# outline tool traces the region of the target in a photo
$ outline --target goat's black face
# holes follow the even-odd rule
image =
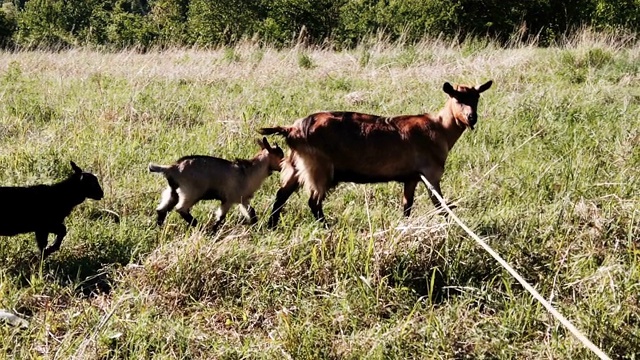
[[[104,194],[103,190],[100,185],[96,176],[92,174],[87,172],[83,172],[72,160],[70,163],[72,168],[74,171],[74,176],[79,180],[80,186],[85,197],[96,200],[100,200],[103,198]]]
[[[92,174],[87,172],[83,172],[80,176],[80,183],[86,197],[92,199],[96,200],[100,200],[103,198],[104,194],[103,190],[100,185],[96,176]]]

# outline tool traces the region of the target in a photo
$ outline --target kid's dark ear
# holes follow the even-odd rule
[[[478,87],[477,86],[477,90],[480,94],[481,93],[489,89],[492,85],[493,81],[491,80],[484,84]]]
[[[454,97],[457,92],[449,82],[445,82],[443,86],[443,91],[449,95],[449,96]]]
[[[275,154],[279,156],[284,156],[284,152],[283,151],[279,146],[278,144],[274,144],[273,147],[272,147],[268,149],[269,153]]]
[[[72,168],[76,174],[81,174],[83,172],[82,169],[81,169],[72,161],[70,161],[70,164]]]
[[[264,137],[263,136],[262,141],[264,148],[269,149],[271,149],[271,147],[266,137]]]

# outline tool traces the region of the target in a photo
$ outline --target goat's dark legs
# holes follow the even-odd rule
[[[178,213],[190,226],[195,227],[197,226],[198,222],[190,213],[189,210],[177,210]]]
[[[268,223],[268,228],[274,228],[278,224],[281,211],[289,197],[298,189],[300,185],[298,181],[297,177],[292,177],[279,189],[276,195],[276,200],[273,207]]]
[[[212,231],[217,231],[222,224],[223,224],[227,214],[233,204],[230,201],[221,203],[220,207],[217,211],[216,214],[216,221],[212,228]]]
[[[321,222],[325,222],[325,216],[323,212],[322,203],[324,199],[324,194],[321,195],[317,194],[313,194],[309,199],[308,204],[310,208],[312,213],[316,220]]]
[[[438,210],[441,210],[442,206],[440,202],[436,196],[428,189],[429,193],[430,199],[434,205]],[[440,186],[439,181],[436,181],[429,179],[430,183],[431,183],[438,194],[442,197],[442,194]]]
[[[434,188],[438,195],[444,199],[440,186],[440,180],[444,170],[444,166],[439,168],[428,168],[422,172],[424,175]],[[442,205],[436,196],[428,188],[430,198],[435,207],[438,212],[442,212],[443,208]],[[456,206],[449,206],[452,210]],[[448,215],[445,211],[444,216]]]
[[[243,215],[249,224],[253,224],[257,223],[258,219],[255,210],[250,204],[248,198],[246,201],[244,198],[240,205],[241,213],[242,211]]]
[[[213,232],[217,232],[217,231],[224,222],[226,218],[226,215],[221,215],[216,221],[212,227],[211,226],[211,231]]]
[[[156,210],[157,216],[157,225],[159,226],[163,225],[164,222],[168,213],[168,211],[160,210]]]
[[[48,241],[48,231],[41,231],[41,230],[35,232],[35,236],[38,247],[41,253],[43,253],[47,245]]]
[[[247,208],[250,218],[250,224],[256,224],[258,221],[258,219],[254,208],[249,205]]]
[[[179,214],[190,226],[195,227],[197,226],[198,222],[190,213],[190,210],[194,204],[198,201],[199,197],[198,197],[193,194],[183,194],[183,196],[179,198],[178,204],[175,207],[175,209]]]
[[[323,166],[314,167],[310,180],[311,184],[309,185],[311,194],[308,203],[312,213],[317,221],[323,222],[326,226],[326,221],[322,206],[322,204],[326,196],[328,190],[338,183],[333,178],[333,168],[330,164],[326,164]]]
[[[55,242],[49,247],[45,249],[43,254],[43,258],[47,258],[50,254],[56,251],[60,248],[62,241],[67,232],[65,225],[61,223],[55,226],[49,230],[56,235]]]
[[[438,212],[443,212],[443,209],[444,210],[442,205],[435,195],[429,190],[429,192],[430,198],[435,207]],[[444,199],[444,198],[442,194],[439,181],[435,181],[429,180],[438,194]],[[456,208],[456,206],[447,204],[450,209],[452,209]],[[443,215],[447,216],[448,215],[445,211]]]
[[[157,224],[161,226],[164,222],[169,211],[173,209],[177,204],[179,200],[178,194],[177,194],[176,190],[168,186],[163,192],[161,201],[156,210],[157,214]]]
[[[403,200],[403,215],[406,217],[410,216],[410,215],[414,201],[414,196],[418,181],[416,180],[412,180],[404,183]]]

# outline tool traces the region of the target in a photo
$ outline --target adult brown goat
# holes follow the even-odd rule
[[[403,202],[404,215],[409,216],[413,205],[415,190],[422,173],[441,195],[440,181],[445,169],[445,163],[449,152],[467,127],[473,130],[478,119],[477,108],[480,94],[491,87],[492,80],[474,87],[463,85],[452,86],[449,82],[444,84],[443,91],[450,96],[443,108],[437,114],[405,115],[387,117],[351,112],[319,112],[298,120],[290,127],[277,126],[259,129],[262,135],[278,134],[284,136],[291,150],[282,165],[282,186],[278,191],[269,222],[270,227],[276,227],[284,203],[302,184],[310,194],[308,204],[316,220],[324,221],[322,203],[328,191],[340,182],[371,183],[395,181],[404,183]],[[431,200],[438,209],[441,205],[438,200],[431,194]]]

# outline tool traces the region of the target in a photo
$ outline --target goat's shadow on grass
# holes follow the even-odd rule
[[[511,256],[512,260],[517,259],[517,263],[511,264],[520,275],[529,281],[535,282],[543,278],[553,278],[554,274],[553,268],[547,265],[554,262],[555,253],[544,248],[542,243],[536,243],[536,241],[545,241],[531,238],[526,241],[504,241],[513,237],[513,226],[509,224],[486,224],[476,230],[477,234],[484,239],[490,239],[489,243],[500,256],[508,260],[508,256]],[[472,271],[484,274],[484,280],[497,276],[502,272],[503,268],[495,259],[484,250],[479,250],[474,256],[474,261],[470,261]],[[520,283],[514,283],[514,287],[520,287]],[[475,259],[484,257],[485,261]]]
[[[441,305],[446,303],[459,296],[463,296],[466,292],[465,287],[470,283],[481,283],[496,276],[501,271],[493,269],[482,262],[474,261],[461,269],[449,269],[446,264],[410,263],[406,262],[401,259],[396,259],[395,263],[389,268],[383,269],[381,275],[386,276],[388,286],[396,288],[406,288],[411,289],[416,296],[422,299],[429,299],[431,304],[436,305]],[[477,305],[483,307],[482,300]],[[455,272],[453,275],[451,271]]]
[[[464,264],[452,262],[451,259],[444,258],[440,253],[439,247],[445,245],[443,243],[434,247],[426,247],[414,252],[398,252],[392,257],[383,262],[380,271],[380,275],[386,278],[389,286],[399,288],[410,288],[419,298],[429,298],[432,304],[443,304],[452,298],[464,294],[463,288],[469,284],[476,284],[485,282],[500,274],[501,269],[486,261],[485,253],[473,252],[470,257],[465,259]]]
[[[95,253],[87,254],[76,252],[71,253],[62,251],[54,253],[42,262],[38,251],[23,254],[7,268],[9,274],[16,278],[18,283],[24,287],[30,287],[34,278],[42,277],[45,282],[57,284],[64,287],[73,286],[75,295],[82,297],[92,297],[98,294],[107,294],[111,292],[113,287],[113,281],[111,275],[111,270],[115,266],[126,266],[131,258],[119,254],[105,254],[101,256],[95,256]]]
[[[82,255],[83,256],[63,259],[48,259],[45,265],[45,272],[52,280],[63,286],[73,285],[75,294],[82,297],[92,297],[100,293],[107,294],[111,292],[113,286],[113,282],[110,273],[110,269],[114,265],[127,265],[130,259],[120,260],[109,258],[98,258]]]
[[[389,272],[385,271],[382,274],[387,276],[388,285],[392,287],[403,287],[411,289],[418,296],[422,298],[428,297],[433,304],[440,304],[445,302],[450,298],[460,293],[447,285],[442,272],[437,266],[430,269],[426,268],[419,269],[415,267],[405,267],[400,263],[395,265],[395,268]]]

